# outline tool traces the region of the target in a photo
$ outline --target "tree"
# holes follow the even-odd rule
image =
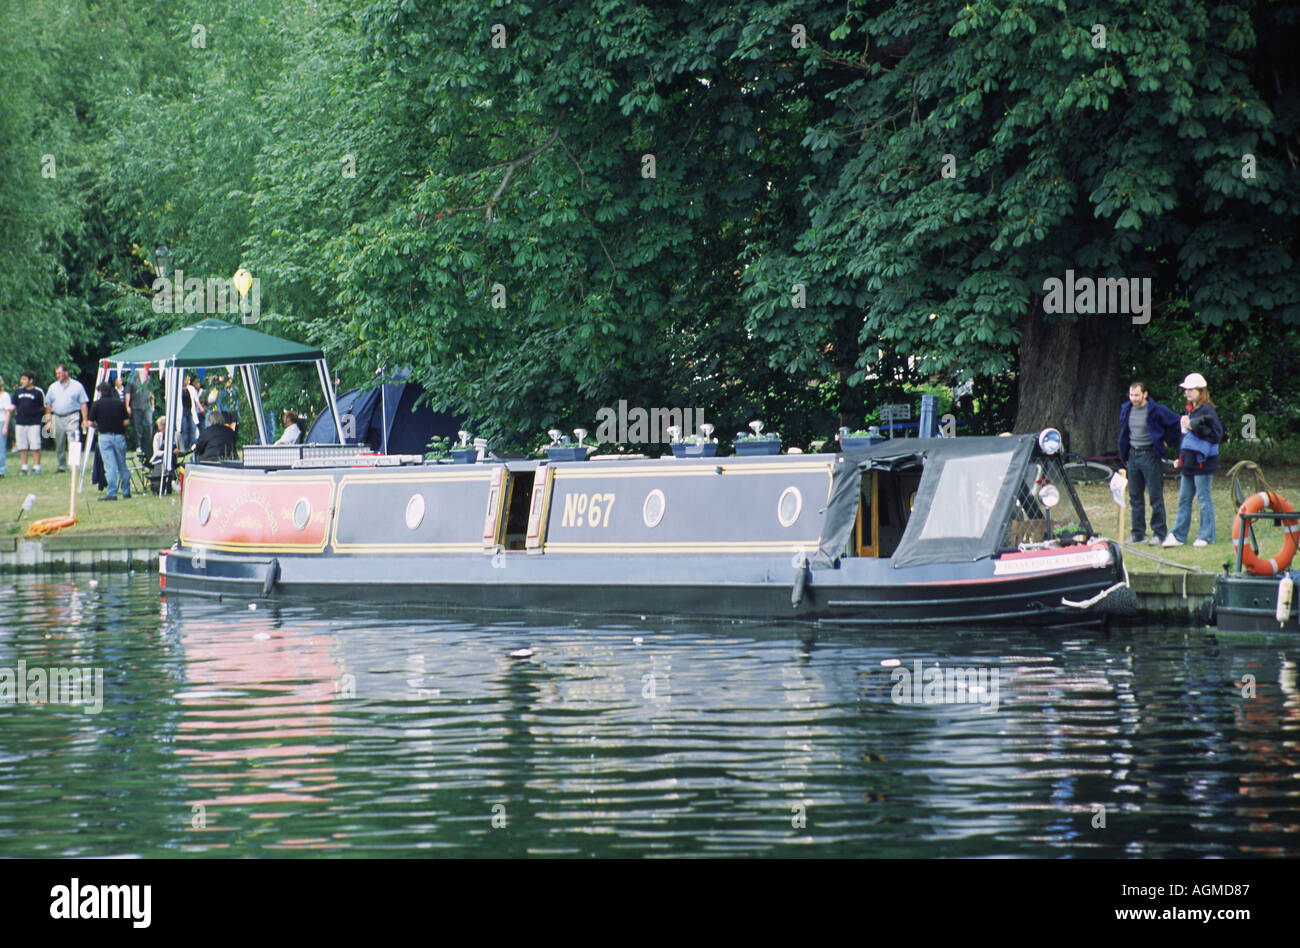
[[[1291,55],[1297,40],[1295,12],[1267,4],[1166,6],[1104,3],[1073,13],[1064,4],[971,2],[962,9],[854,3],[828,37],[860,50],[852,54],[820,41],[812,47],[820,73],[830,73],[835,112],[807,133],[819,173],[804,184],[810,227],[784,246],[757,248],[748,293],[756,330],[786,359],[806,357],[807,347],[789,342],[791,316],[772,301],[776,290],[803,274],[814,274],[802,338],[829,335],[847,316],[832,306],[851,298],[861,314],[857,371],[869,372],[879,347],[914,355],[927,370],[951,378],[1015,371],[1020,382],[1016,431],[1033,431],[1049,423],[1074,431],[1074,449],[1093,453],[1114,444],[1116,407],[1123,395],[1117,347],[1146,333],[1140,317],[1045,313],[1046,281],[1067,275],[1151,280],[1153,321],[1194,318],[1210,323],[1270,316],[1289,322],[1300,320],[1300,278],[1294,266],[1300,193],[1297,82]]]
[[[720,3],[669,9],[611,2],[545,3],[524,14],[503,8],[486,17],[480,4],[393,1],[371,4],[362,20],[385,90],[396,99],[399,117],[419,119],[391,144],[404,154],[410,140],[428,148],[406,167],[413,178],[405,192],[374,185],[395,197],[385,212],[358,221],[330,253],[347,330],[367,355],[389,365],[410,365],[443,405],[461,407],[498,429],[531,440],[551,425],[590,424],[598,407],[624,400],[646,406],[699,405],[721,425],[741,427],[761,409],[772,428],[789,421],[809,434],[835,416],[808,387],[820,379],[770,361],[766,344],[746,331],[740,295],[747,247],[761,236],[788,228],[797,200],[804,107],[781,98],[802,70],[791,53],[769,57],[766,28],[749,5]]]

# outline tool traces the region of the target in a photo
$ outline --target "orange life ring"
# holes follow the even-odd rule
[[[1276,493],[1261,492],[1248,497],[1238,510],[1233,524],[1232,541],[1235,547],[1242,547],[1242,563],[1253,575],[1266,576],[1276,575],[1288,568],[1300,542],[1300,520],[1281,520],[1285,535],[1282,549],[1276,556],[1266,560],[1259,558],[1250,545],[1243,542],[1242,514],[1270,511],[1285,513],[1294,512],[1292,506]]]

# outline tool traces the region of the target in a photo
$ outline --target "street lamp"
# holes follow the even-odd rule
[[[155,251],[155,255],[156,271],[159,277],[165,279],[169,277],[171,270],[171,253],[165,242],[159,244]]]

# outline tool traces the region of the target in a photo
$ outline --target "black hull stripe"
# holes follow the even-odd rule
[[[951,606],[974,602],[1030,598],[1037,596],[1090,592],[1094,594],[1113,584],[1113,580],[1109,578],[1087,583],[1068,586],[1056,586],[1010,593],[955,597],[942,599],[828,600],[827,605],[833,608],[893,608],[917,606]],[[817,587],[808,587],[815,591]]]

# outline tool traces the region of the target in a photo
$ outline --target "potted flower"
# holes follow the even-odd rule
[[[449,457],[450,445],[449,439],[445,436],[438,435],[432,438],[426,447],[425,461],[439,461],[444,460]]]
[[[717,439],[710,439],[715,426],[706,423],[700,425],[700,433],[688,436],[684,439],[680,437],[680,429],[676,426],[670,426],[668,430],[671,438],[670,446],[674,457],[715,457],[717,452]]]
[[[738,433],[733,443],[737,456],[772,455],[779,454],[782,446],[779,434],[774,432],[762,435],[762,430],[764,426],[762,421],[750,421],[749,426],[753,432],[753,436],[748,436],[743,433]]]
[[[459,431],[460,445],[449,450],[453,463],[462,464],[474,464],[478,456],[478,449],[469,443],[470,433],[466,431]]]
[[[867,430],[859,429],[851,432],[847,427],[840,427],[838,437],[842,451],[848,451],[867,447],[881,442],[885,439],[880,435],[878,426]]]
[[[555,428],[547,431],[553,442],[545,448],[548,457],[552,462],[563,461],[585,461],[590,446],[584,443],[587,433],[586,429],[573,429],[577,440],[576,444],[571,443],[567,435]]]

